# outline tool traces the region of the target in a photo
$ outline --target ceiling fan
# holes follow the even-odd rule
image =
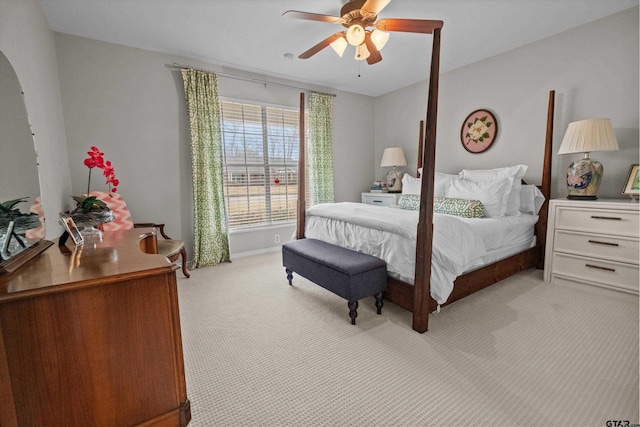
[[[347,30],[333,34],[300,55],[300,59],[307,59],[330,45],[341,58],[347,46],[351,45],[356,47],[355,60],[365,60],[371,65],[383,60],[380,51],[389,39],[389,32],[431,33],[436,29],[442,28],[444,21],[436,20],[402,19],[393,18],[376,20],[378,14],[391,0],[351,0],[344,4],[340,11],[340,17],[292,10],[286,11],[283,16],[291,18],[325,22],[343,25]],[[374,26],[373,30],[367,29]]]

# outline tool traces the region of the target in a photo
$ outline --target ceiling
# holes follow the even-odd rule
[[[341,59],[330,47],[304,61],[297,56],[332,34],[345,28],[335,24],[286,18],[281,15],[289,9],[338,16],[343,1],[333,0],[37,0],[53,31],[184,57],[216,65],[254,72],[265,77],[278,77],[371,96],[378,96],[427,78],[432,37],[424,34],[392,33],[387,44],[381,52],[383,60],[373,66],[353,59],[354,47],[349,47]],[[443,20],[441,48],[441,72],[449,71],[638,5],[639,0],[392,0],[381,12],[379,18],[403,18]],[[285,59],[287,53],[293,53],[293,59]]]

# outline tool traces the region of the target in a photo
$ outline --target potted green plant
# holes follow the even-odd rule
[[[23,234],[27,230],[38,227],[41,223],[37,214],[33,213],[22,213],[19,208],[15,207],[20,203],[25,202],[29,199],[26,197],[10,200],[0,203],[0,235],[4,235],[10,222],[14,220],[14,233]]]

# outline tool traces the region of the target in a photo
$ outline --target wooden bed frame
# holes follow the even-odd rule
[[[421,121],[418,154],[418,167],[422,167],[421,193],[419,219],[417,230],[415,280],[413,285],[388,276],[388,285],[385,297],[390,301],[412,312],[413,318],[412,326],[415,331],[422,333],[428,331],[428,315],[437,309],[438,304],[430,295],[430,285],[433,231],[433,202],[435,167],[435,149],[439,70],[440,28],[433,30],[433,43],[429,89],[427,101],[426,132]],[[555,91],[550,91],[549,97],[542,179],[542,184],[538,186],[545,197],[545,201],[539,213],[539,219],[535,228],[537,242],[534,247],[494,263],[457,277],[454,283],[454,288],[445,305],[449,304],[523,270],[534,267],[543,268],[548,206],[550,195],[553,122]],[[300,132],[299,171],[296,239],[304,238],[306,209],[305,204],[304,93],[300,93]]]

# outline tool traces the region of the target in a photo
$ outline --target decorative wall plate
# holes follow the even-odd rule
[[[466,150],[472,153],[480,153],[486,151],[492,144],[496,138],[498,130],[498,124],[493,114],[487,110],[483,109],[479,109],[471,113],[464,121],[461,128],[461,143]]]

